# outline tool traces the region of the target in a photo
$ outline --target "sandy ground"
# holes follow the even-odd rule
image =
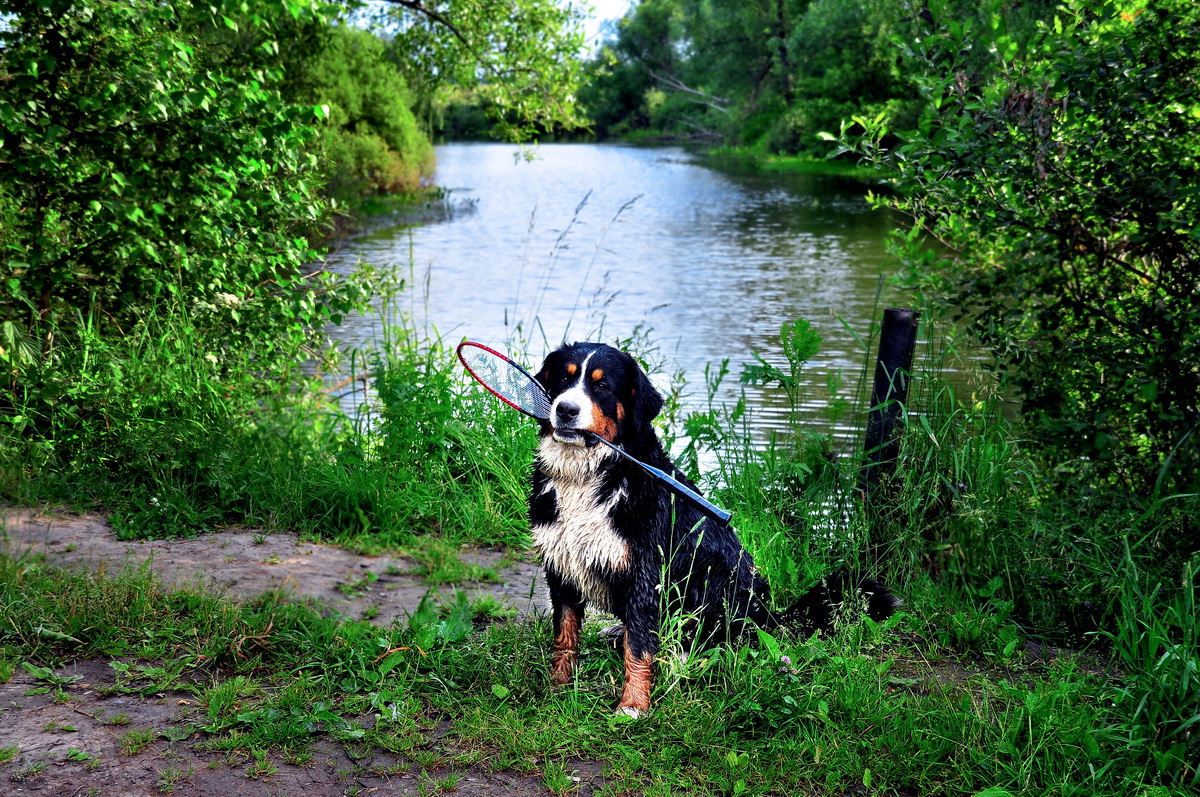
[[[332,546],[299,541],[295,535],[286,533],[264,534],[245,529],[215,532],[191,539],[148,541],[120,541],[102,515],[69,516],[12,508],[0,510],[0,552],[13,557],[43,555],[49,563],[80,566],[112,574],[128,566],[148,565],[161,582],[169,586],[200,585],[235,599],[246,599],[279,587],[296,596],[315,598],[347,617],[357,619],[377,608],[373,621],[382,625],[411,614],[432,587],[414,572],[415,562],[401,557],[363,556]],[[501,553],[466,548],[458,554],[462,561],[495,570],[501,583],[477,583],[460,585],[472,598],[491,593],[522,615],[548,610],[549,598],[539,567],[527,561],[507,562]],[[451,598],[456,587],[442,586],[439,591]],[[367,581],[367,572],[375,574],[375,580]]]
[[[138,796],[170,793],[206,795],[262,795],[435,794],[431,779],[455,778],[454,794],[503,796],[548,794],[540,773],[496,772],[486,766],[488,751],[473,751],[480,764],[456,766],[462,752],[439,741],[444,732],[432,731],[427,751],[446,763],[429,772],[402,758],[373,752],[357,759],[352,748],[330,741],[314,742],[311,762],[290,761],[272,752],[265,766],[244,756],[210,752],[194,746],[204,716],[191,691],[185,689],[140,695],[113,689],[117,677],[106,660],[86,660],[54,671],[63,678],[79,677],[59,694],[32,694],[39,682],[21,667],[0,689],[0,749],[17,748],[12,760],[0,765],[0,794]],[[0,551],[12,557],[41,556],[48,562],[113,573],[129,566],[148,566],[165,585],[201,585],[238,600],[281,588],[297,597],[314,598],[352,619],[377,611],[372,621],[385,624],[412,613],[430,588],[404,557],[365,557],[335,547],[297,540],[296,536],[230,529],[187,540],[140,542],[119,541],[103,515],[71,516],[9,508],[0,510]],[[548,609],[548,595],[538,567],[528,561],[511,562],[492,550],[462,550],[459,558],[495,570],[501,581],[440,587],[447,598],[459,587],[475,597],[492,593],[522,616]],[[579,777],[577,794],[590,794],[603,780],[598,762],[564,762]],[[156,740],[134,755],[123,755],[118,740],[132,729],[154,731]],[[378,577],[368,583],[367,571]]]
[[[458,767],[452,762],[462,751],[440,739],[447,729],[436,727],[422,751],[440,762],[427,771],[402,757],[378,751],[357,753],[352,747],[321,739],[310,745],[311,760],[295,761],[273,751],[261,762],[247,755],[213,752],[196,745],[205,715],[190,691],[167,691],[143,696],[112,694],[113,672],[106,662],[91,660],[57,670],[59,676],[81,678],[65,689],[66,699],[27,694],[37,681],[22,670],[0,688],[0,747],[18,746],[20,753],[9,763],[0,765],[0,795],[147,797],[167,794],[254,797],[265,795],[316,797],[381,794],[408,795],[441,793],[431,784],[454,777],[454,794],[511,797],[549,794],[538,769],[529,773],[493,771],[485,765],[489,750],[474,751],[482,763]],[[588,795],[604,782],[599,762],[578,761],[566,763],[579,779],[577,795]],[[157,737],[143,749],[129,755],[122,752],[120,738],[131,731],[152,731]]]

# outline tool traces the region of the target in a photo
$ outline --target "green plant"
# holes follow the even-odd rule
[[[1117,2],[1068,2],[1024,37],[1010,30],[999,3],[982,32],[957,21],[952,5],[931,5],[932,27],[906,46],[928,104],[916,130],[902,132],[905,143],[889,151],[882,119],[856,118],[868,134],[853,145],[875,164],[893,168],[901,193],[884,202],[911,215],[917,224],[897,248],[912,285],[957,306],[1008,371],[1021,394],[1023,417],[1062,482],[1080,491],[1155,497],[1200,493],[1200,374],[1192,366],[1200,351],[1200,316],[1192,294],[1200,253],[1194,185],[1200,120],[1193,111],[1200,56],[1191,45],[1200,30],[1200,12],[1187,0],[1157,0],[1132,11]],[[936,253],[917,244],[919,229],[942,242]]]
[[[548,760],[545,764],[542,776],[543,785],[553,795],[565,795],[579,789],[579,779],[566,765],[562,760]]]
[[[172,793],[179,784],[188,780],[194,775],[194,767],[189,765],[186,771],[180,766],[173,765],[169,765],[159,772],[159,776],[156,782],[157,789],[162,793]]]
[[[43,5],[16,0],[0,7],[7,19],[0,58],[15,78],[0,104],[5,151],[22,153],[0,164],[0,184],[15,205],[31,212],[9,215],[0,320],[14,322],[43,340],[54,324],[91,311],[119,328],[133,324],[148,307],[173,297],[195,311],[195,322],[221,341],[246,343],[261,334],[286,337],[358,305],[326,275],[305,276],[303,266],[317,255],[304,237],[325,214],[308,146],[321,109],[288,106],[279,99],[278,37],[287,37],[289,25],[325,25],[325,6],[299,1],[285,18],[232,2],[211,6],[187,2],[162,5],[91,0]],[[229,47],[225,36],[256,42],[244,48]],[[259,80],[241,79],[248,70],[258,70]]]
[[[1122,611],[1115,631],[1103,633],[1111,641],[1119,665],[1129,673],[1128,683],[1115,690],[1116,699],[1131,713],[1128,726],[1112,730],[1124,736],[1124,743],[1165,781],[1193,788],[1200,784],[1200,774],[1194,765],[1200,744],[1195,730],[1200,724],[1200,615],[1195,578],[1197,559],[1185,564],[1181,585],[1168,587],[1159,583],[1148,589],[1141,574],[1130,571],[1121,594]]]
[[[131,729],[117,738],[121,753],[125,756],[135,756],[151,744],[158,738],[159,734],[156,730],[146,728],[142,729]]]

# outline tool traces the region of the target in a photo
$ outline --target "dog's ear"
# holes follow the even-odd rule
[[[558,348],[550,352],[543,361],[539,369],[534,375],[535,380],[548,392],[550,391],[550,375],[560,362],[563,355],[564,346]]]
[[[627,402],[630,425],[635,436],[640,437],[651,432],[651,422],[662,410],[665,400],[655,388],[641,367],[633,358],[626,355],[629,360],[628,364],[635,374]]]

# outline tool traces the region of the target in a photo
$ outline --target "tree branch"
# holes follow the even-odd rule
[[[383,0],[386,2],[397,5],[424,16],[428,19],[443,26],[448,30],[465,45],[471,46],[469,41],[449,19],[442,14],[426,6],[419,0]]]
[[[692,95],[699,98],[697,102],[722,112],[728,112],[729,99],[719,97],[688,87],[677,78],[672,75],[662,75],[647,67],[647,73],[653,78],[671,90]]]

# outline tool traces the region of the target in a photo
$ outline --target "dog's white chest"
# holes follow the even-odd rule
[[[618,535],[609,518],[609,511],[614,502],[621,499],[621,493],[604,497],[598,494],[599,478],[591,478],[579,483],[551,481],[545,489],[554,493],[558,516],[551,522],[534,525],[531,530],[543,560],[577,589],[588,602],[600,609],[612,611],[609,582],[602,575],[624,570],[628,566],[630,554],[627,543]]]

